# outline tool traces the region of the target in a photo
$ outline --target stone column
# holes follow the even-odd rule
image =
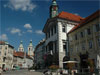
[[[62,26],[61,22],[58,22],[57,28],[57,32],[58,36],[57,35],[58,38],[57,43],[58,41],[57,46],[59,54],[59,67],[62,68],[63,68],[63,60],[64,54],[63,53],[63,49],[62,36]]]

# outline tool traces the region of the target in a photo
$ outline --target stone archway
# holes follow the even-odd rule
[[[71,60],[70,59],[70,57],[66,56],[64,56],[63,61],[63,62]],[[63,63],[63,68],[66,69],[67,69],[67,63]]]

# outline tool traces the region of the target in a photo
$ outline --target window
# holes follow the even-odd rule
[[[46,40],[47,38],[47,32],[46,34]]]
[[[54,32],[56,33],[56,25],[54,28]]]
[[[4,48],[7,50],[7,47]]]
[[[80,33],[81,37],[84,37],[84,33],[82,32]]]
[[[77,33],[75,36],[75,40],[77,40]]]
[[[73,51],[73,48],[71,46],[70,51]]]
[[[98,38],[98,44],[100,47],[100,38]]]
[[[50,30],[49,32],[49,38],[50,36]]]
[[[69,41],[72,42],[72,37],[70,35]]]
[[[63,41],[63,49],[65,52],[66,48],[66,41]]]
[[[30,52],[30,47],[29,50]]]
[[[65,26],[63,24],[62,28],[62,32],[65,32]]]
[[[53,35],[53,27],[51,30],[51,35]]]
[[[82,43],[82,50],[85,50],[85,43]]]
[[[87,34],[90,35],[91,33],[90,28],[87,29]]]
[[[5,55],[6,57],[6,53],[5,51]]]
[[[93,48],[92,47],[92,41],[89,41],[89,49]]]
[[[76,53],[78,50],[78,46],[76,46]]]
[[[100,31],[99,30],[99,24],[97,24],[95,25],[96,29],[96,32]]]

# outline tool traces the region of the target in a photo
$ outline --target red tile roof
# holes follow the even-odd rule
[[[14,56],[16,56],[24,58],[24,52],[14,52]]]
[[[83,26],[87,23],[91,21],[97,17],[99,17],[100,15],[100,10],[97,11],[91,15],[82,20],[81,23],[72,28],[68,33],[68,34],[81,27],[82,26]]]
[[[5,42],[4,41],[0,41],[0,44],[5,44]]]
[[[83,18],[78,15],[77,15],[70,13],[62,11],[63,12],[59,13],[57,17],[67,19],[73,21],[80,22]]]
[[[14,56],[24,58],[25,54],[24,52],[15,52],[14,50]],[[28,55],[26,53],[26,58],[28,58],[33,59]]]

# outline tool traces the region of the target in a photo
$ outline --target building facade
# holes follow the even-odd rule
[[[70,60],[74,60],[79,62],[80,64],[78,67],[80,66],[80,68],[88,68],[87,62],[88,60],[92,60],[94,64],[95,68],[96,68],[100,69],[100,10],[97,11],[91,15],[85,18],[81,23],[76,26],[68,33],[69,41],[69,46]]]
[[[22,52],[16,52],[15,50],[14,54],[13,65],[14,65],[13,68],[17,67],[22,68],[28,68],[32,67],[34,63],[33,62],[33,58],[32,58],[28,55],[26,54],[28,53]]]
[[[37,46],[36,45],[35,52],[34,51],[35,55],[34,57],[36,57],[34,59],[35,67],[40,69],[41,67],[41,69],[45,67],[44,57],[45,53],[45,40],[41,40]]]
[[[58,13],[58,6],[56,0],[53,0],[52,3],[52,5],[50,7],[50,17],[47,21],[43,29],[43,33],[44,32],[46,37],[45,44],[45,50],[46,54],[52,54],[53,58],[54,61],[50,64],[53,65],[51,64],[59,65],[60,68],[63,68],[63,58],[65,57],[66,53],[66,48],[67,50],[66,44],[67,46],[66,42],[67,44],[67,37],[66,33],[67,33],[76,25],[80,23],[80,22],[83,18],[79,16],[66,12],[64,12]],[[55,60],[56,58],[56,62]]]
[[[0,41],[0,67],[2,67],[2,69],[12,69],[13,67],[13,53],[14,47],[8,43],[4,41]]]

